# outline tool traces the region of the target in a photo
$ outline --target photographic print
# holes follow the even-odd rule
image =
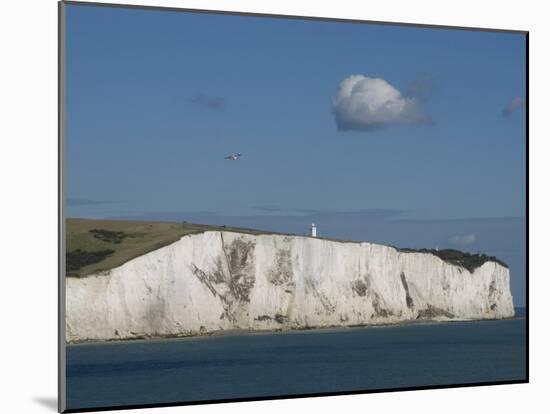
[[[401,24],[62,2],[60,6],[61,223],[60,394],[62,411],[93,410],[495,384],[527,382],[527,102],[527,32],[419,26]]]

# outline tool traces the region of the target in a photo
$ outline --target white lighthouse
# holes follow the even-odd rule
[[[311,237],[317,237],[317,229],[315,224],[313,222],[311,225],[311,231],[310,233]]]

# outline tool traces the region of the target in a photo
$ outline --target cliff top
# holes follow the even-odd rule
[[[434,255],[447,262],[455,265],[463,267],[472,272],[478,267],[489,261],[495,262],[507,268],[508,268],[508,265],[493,256],[488,256],[482,253],[472,254],[453,249],[443,249],[439,250],[431,249],[418,249],[396,248],[398,251],[408,253],[426,253]]]
[[[208,231],[233,231],[248,234],[276,234],[250,229],[189,223],[184,222],[135,221],[125,220],[107,220],[66,218],[66,275],[70,277],[79,277],[111,269],[121,265],[132,259],[175,242],[183,236]]]
[[[175,242],[183,236],[208,231],[231,231],[240,233],[257,235],[266,234],[295,235],[250,229],[179,222],[79,219],[69,217],[66,221],[66,277],[80,277],[118,267],[132,259]],[[421,249],[402,249],[395,247],[399,252],[410,253],[426,253],[434,255],[449,263],[463,267],[471,272],[476,268],[488,261],[493,261],[507,267],[504,263],[493,257],[480,254],[472,254],[450,249],[443,250]],[[350,241],[320,238],[320,239],[341,242],[354,242]]]

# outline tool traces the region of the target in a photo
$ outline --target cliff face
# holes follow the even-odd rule
[[[431,254],[401,252],[391,247],[368,243],[349,243],[295,236],[271,235],[252,235],[229,232],[209,231],[204,233],[185,236],[175,243],[143,255],[109,271],[80,278],[66,278],[66,338],[68,342],[148,337],[189,335],[229,329],[281,329],[389,323],[420,319],[479,319],[512,317],[514,312],[507,268],[495,262],[486,262],[472,272],[446,262]]]

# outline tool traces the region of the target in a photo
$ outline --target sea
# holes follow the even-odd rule
[[[69,345],[67,349],[66,383],[67,409],[76,409],[189,402],[313,394],[366,391],[415,387],[486,383],[526,380],[526,322],[523,310],[518,309],[516,319],[485,321],[433,323],[417,323],[396,325],[211,336]]]

